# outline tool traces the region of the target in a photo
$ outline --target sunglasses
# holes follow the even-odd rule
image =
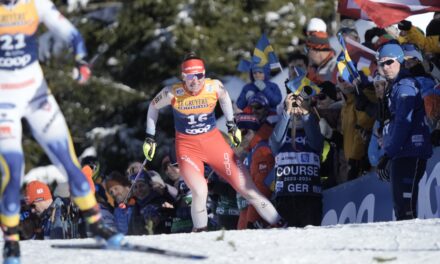
[[[249,133],[249,129],[242,129],[241,131],[241,135],[244,137],[245,136]]]
[[[347,82],[340,76],[339,75],[337,79],[339,83],[342,83]]]
[[[384,67],[385,65],[389,65],[388,66],[394,63],[395,61],[395,59],[390,59],[380,62],[378,62],[378,63],[380,67]]]
[[[195,78],[198,80],[202,79],[206,76],[205,75],[204,73],[196,73],[194,74],[183,74],[184,79],[187,80],[193,80]]]

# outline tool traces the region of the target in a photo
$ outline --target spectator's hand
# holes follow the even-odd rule
[[[329,139],[331,138],[333,134],[333,130],[325,118],[321,118],[319,121],[320,130],[322,135],[326,138]]]
[[[398,23],[398,29],[404,31],[409,31],[411,29],[412,25],[413,24],[409,21],[407,20],[403,20]]]
[[[145,156],[148,161],[151,161],[153,158],[155,153],[156,147],[156,142],[153,137],[154,136],[148,135],[147,136],[143,145],[143,151]]]
[[[228,131],[228,133],[230,140],[234,146],[234,147],[238,147],[240,144],[242,140],[241,132],[233,121],[227,121],[226,124]]]
[[[388,182],[390,181],[390,173],[389,169],[387,165],[388,165],[390,159],[388,156],[384,155],[385,156],[382,156],[378,163],[377,168],[377,174],[380,180]]]
[[[254,85],[260,90],[258,91],[263,91],[265,89],[266,85],[264,81],[260,80],[256,80],[255,82],[254,80]]]
[[[165,189],[166,185],[164,181],[160,175],[159,174],[155,174],[150,177],[150,181],[152,188],[152,189],[156,190],[160,190],[158,191]]]
[[[91,70],[87,61],[86,61],[82,59],[76,61],[76,67],[74,68],[73,77],[79,84],[84,84],[88,82],[91,76]]]

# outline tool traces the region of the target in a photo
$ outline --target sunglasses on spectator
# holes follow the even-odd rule
[[[205,75],[204,73],[196,73],[194,74],[183,74],[183,78],[186,80],[193,80],[195,78],[198,80],[202,79],[206,76]]]
[[[389,66],[395,62],[395,59],[390,59],[380,62],[378,62],[378,63],[380,67],[385,67],[383,66],[387,65]]]
[[[169,166],[177,168],[178,167],[178,163],[176,162],[177,163],[165,162],[163,165],[164,168],[167,168]]]
[[[241,133],[243,137],[247,135],[248,134],[250,130],[248,129],[243,129],[242,128]]]

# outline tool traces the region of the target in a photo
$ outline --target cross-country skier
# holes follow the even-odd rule
[[[90,70],[85,61],[86,52],[83,40],[77,29],[65,18],[58,12],[51,0],[0,0],[0,172],[2,176],[2,198],[0,206],[0,218],[5,241],[3,255],[5,264],[20,263],[20,254],[17,227],[19,223],[20,197],[20,183],[24,170],[23,162],[24,158],[21,142],[22,138],[22,131],[21,118],[26,119],[30,126],[34,137],[42,146],[53,163],[61,169],[68,177],[71,193],[74,201],[82,211],[94,234],[105,239],[114,246],[118,246],[124,236],[114,233],[102,225],[101,216],[94,195],[86,178],[82,172],[74,150],[72,140],[65,119],[47,85],[38,61],[37,39],[36,35],[40,22],[44,23],[48,29],[61,37],[72,46],[79,73],[78,82],[83,83],[90,77]]]
[[[181,174],[185,182],[192,191],[192,203],[191,212],[193,223],[193,231],[197,232],[206,230],[208,222],[206,204],[208,191],[207,182],[204,176],[204,163],[208,164],[216,173],[227,181],[254,206],[260,215],[270,224],[274,226],[280,226],[284,223],[275,209],[268,199],[257,190],[248,173],[224,139],[221,133],[216,127],[214,110],[218,100],[226,118],[229,138],[234,145],[238,146],[241,141],[241,134],[233,120],[233,111],[230,97],[219,80],[205,78],[205,66],[203,60],[197,57],[194,53],[189,53],[181,65],[182,82],[163,88],[150,103],[147,118],[146,138],[143,148],[144,154],[148,160],[152,160],[155,152],[156,144],[154,137],[156,132],[156,125],[159,109],[171,104],[173,110],[176,133],[176,152]]]

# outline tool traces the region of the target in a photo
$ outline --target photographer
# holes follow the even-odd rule
[[[322,214],[322,202],[321,185],[319,172],[320,166],[320,156],[323,146],[323,137],[320,132],[318,121],[316,116],[310,112],[309,102],[301,97],[293,94],[288,94],[285,100],[285,105],[284,110],[270,138],[269,143],[275,157],[275,201],[276,207],[282,217],[288,222],[288,226],[303,227],[307,225],[320,225]]]

